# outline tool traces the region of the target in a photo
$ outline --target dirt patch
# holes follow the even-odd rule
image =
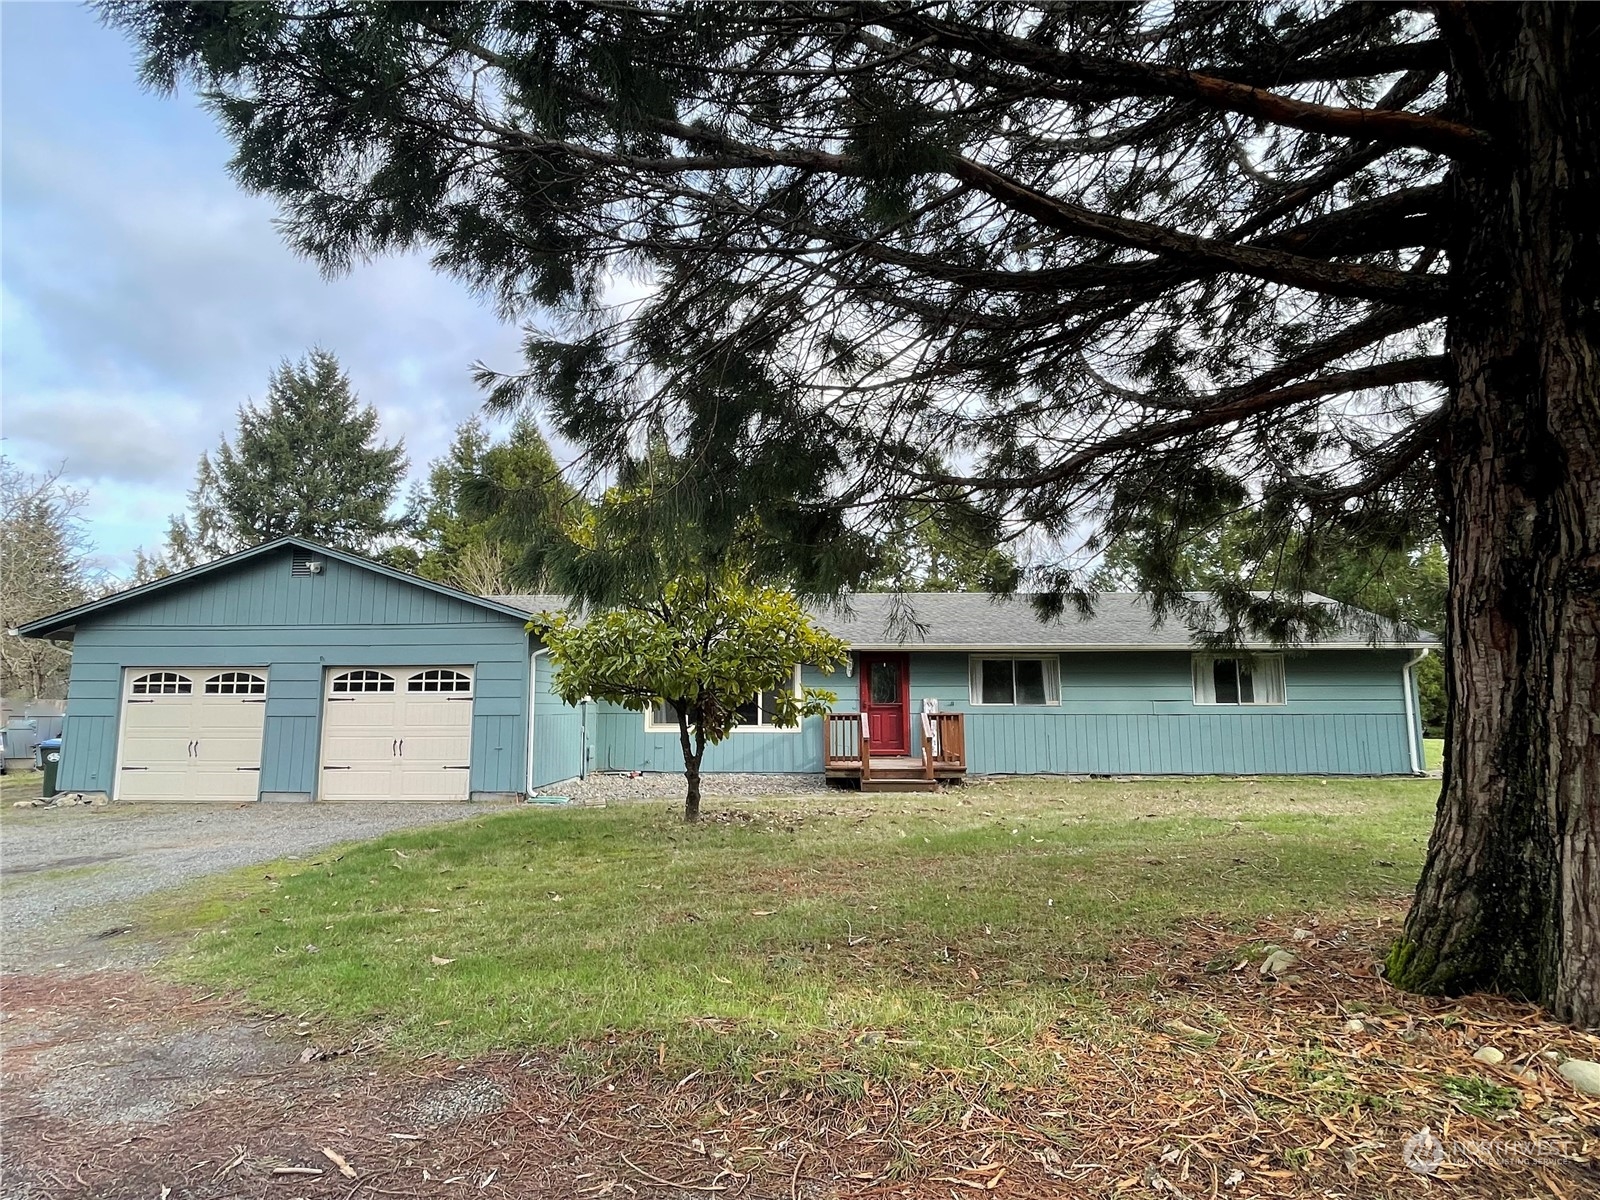
[[[115,853],[100,855],[80,855],[45,861],[15,865],[0,865],[0,875],[12,876],[59,870],[71,869],[113,862],[128,856]]]
[[[547,1055],[407,1063],[366,1046],[320,1047],[299,1014],[262,1014],[126,973],[6,981],[6,1196],[188,1198],[381,1196],[592,1197],[967,1197],[1306,1197],[1386,1200],[1441,1187],[1453,1197],[1585,1196],[1600,1193],[1600,1100],[1579,1095],[1555,1073],[1556,1057],[1600,1057],[1600,1039],[1547,1021],[1535,1008],[1485,997],[1436,1001],[1394,993],[1373,969],[1395,925],[1391,918],[1297,930],[1266,922],[1247,932],[1193,924],[1172,940],[1141,940],[1072,982],[1115,1011],[1115,1032],[1074,1024],[1071,1010],[1024,1045],[995,1048],[1055,1064],[1047,1086],[993,1085],[978,1074],[929,1070],[915,1077],[879,1078],[848,1065],[798,1083],[782,1062],[760,1063],[741,1081],[659,1070],[639,1046],[591,1047],[587,1072],[577,1076]],[[1408,1165],[1405,1146],[1428,1128],[1440,1149],[1425,1178]],[[1262,975],[1257,963],[1274,944],[1297,958],[1277,981]],[[1473,1050],[1490,1044],[1505,1054],[1500,1064],[1474,1062]]]

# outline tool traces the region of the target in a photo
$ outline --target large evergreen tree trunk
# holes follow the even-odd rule
[[[1391,959],[1391,976],[1402,986],[1427,991],[1495,990],[1539,999],[1564,1020],[1600,1026],[1600,682],[1600,152],[1600,75],[1594,59],[1600,21],[1587,5],[1463,5],[1449,19],[1460,101],[1474,124],[1493,133],[1495,152],[1455,168],[1453,191],[1460,209],[1451,267],[1463,286],[1446,337],[1457,374],[1441,476],[1447,500],[1451,569],[1447,656],[1451,709],[1443,790],[1428,856],[1402,943]]]

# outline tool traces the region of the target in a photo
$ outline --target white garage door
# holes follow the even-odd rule
[[[469,668],[337,669],[328,673],[325,695],[321,799],[405,799],[428,800],[467,798],[469,787],[473,686]]]
[[[253,800],[258,798],[267,683],[264,670],[187,669],[128,672],[123,709],[117,798],[128,801]]]

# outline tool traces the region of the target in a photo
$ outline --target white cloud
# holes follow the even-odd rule
[[[232,427],[239,404],[261,398],[272,368],[318,344],[337,354],[363,400],[378,407],[386,440],[404,437],[414,472],[443,452],[453,427],[480,408],[469,366],[479,357],[507,369],[519,363],[518,337],[459,284],[436,273],[421,256],[386,258],[331,281],[289,251],[273,226],[270,202],[240,192],[224,169],[229,149],[191,98],[155,97],[139,89],[129,47],[76,6],[11,6],[5,14],[0,194],[6,236],[0,251],[4,322],[0,354],[0,410],[7,454],[36,469],[68,462],[68,476],[94,492],[92,533],[107,556],[126,563],[134,546],[160,543],[168,513],[181,509],[198,455]]]

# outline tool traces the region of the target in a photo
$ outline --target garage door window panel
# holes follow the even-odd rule
[[[334,677],[330,690],[336,697],[341,695],[375,693],[393,693],[396,689],[396,682],[393,676],[378,671],[368,670],[357,670],[340,673]]]
[[[135,678],[129,690],[133,696],[175,695],[190,695],[193,690],[193,682],[189,677],[173,672],[151,672]]]
[[[266,678],[247,672],[225,672],[213,676],[206,680],[203,691],[208,695],[257,696],[264,697],[266,692]]]
[[[472,688],[471,676],[452,670],[437,669],[416,673],[407,682],[407,691],[413,693],[444,693],[470,695]]]

